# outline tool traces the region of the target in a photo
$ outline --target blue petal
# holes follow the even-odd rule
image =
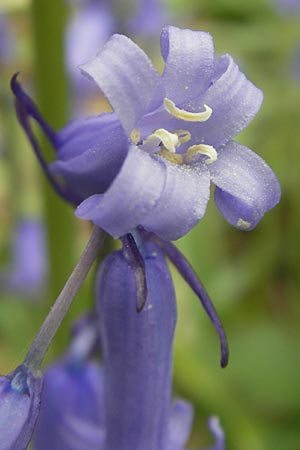
[[[84,420],[73,415],[66,415],[63,419],[62,426],[63,430],[63,442],[62,439],[58,448],[57,446],[57,450],[100,450],[104,449],[103,445],[105,436],[103,428],[97,424],[91,421]],[[45,450],[42,447],[41,450]],[[52,450],[56,450],[54,447]],[[99,380],[99,382],[103,380]]]
[[[68,417],[74,416],[78,419],[100,427],[103,423],[103,374],[102,370],[97,363],[91,362],[84,362],[78,365],[73,365],[67,360],[59,363],[47,370],[44,381],[41,409],[33,439],[33,450],[73,450],[72,446],[69,442],[69,427],[65,427],[64,421],[68,421]]]
[[[51,166],[52,173],[62,176],[69,189],[70,189],[82,198],[98,193],[104,192],[117,174],[121,167],[126,156],[128,148],[128,140],[115,114],[110,113],[73,121],[57,134],[58,144],[58,158]]]
[[[153,158],[145,152],[135,147],[130,147],[128,155],[120,171],[107,191],[101,195],[95,195],[89,198],[80,204],[76,211],[76,215],[81,218],[91,220],[110,234],[115,237],[119,237],[128,233],[132,229],[141,224],[142,220],[156,204],[160,197],[163,189],[166,175],[166,168],[161,162]]]
[[[175,240],[183,236],[195,226],[204,215],[209,197],[210,178],[206,165],[194,165],[193,167],[173,164],[163,160],[166,167],[166,175],[164,189],[156,205],[152,208],[147,216],[140,222],[148,231],[152,231],[162,238],[168,240]]]
[[[96,280],[96,294],[99,317],[105,372],[105,406],[107,439],[104,448],[108,450],[147,450],[151,449],[164,450],[166,444],[169,413],[170,415],[172,355],[173,337],[176,320],[176,306],[174,289],[168,268],[161,252],[156,246],[148,245],[144,249],[148,294],[146,305],[140,314],[136,312],[136,289],[134,273],[121,252],[112,253],[102,264]]]
[[[81,66],[81,70],[95,81],[109,101],[114,110],[118,116],[128,136],[137,122],[143,115],[151,111],[160,105],[164,96],[160,76],[147,56],[138,46],[125,36],[121,35],[113,35],[101,51],[89,62]]]
[[[166,91],[166,96],[171,99],[177,104],[180,104],[198,96],[203,94],[208,87],[211,81],[214,62],[214,50],[212,36],[208,33],[186,29],[181,29],[171,26],[163,28],[161,35],[161,52],[165,62],[165,68],[162,77]]]
[[[182,400],[176,400],[174,403],[172,412],[170,417],[169,424],[169,433],[167,450],[178,450],[183,448],[187,442],[191,431],[193,418],[193,408],[190,403]]]
[[[41,375],[33,376],[25,366],[19,366],[16,370],[6,377],[0,377],[0,424],[1,450],[24,450],[27,446],[30,440],[33,429],[39,412],[42,383]]]
[[[191,143],[205,143],[213,146],[217,148],[226,143],[246,127],[256,114],[261,106],[263,96],[261,91],[249,81],[239,69],[237,65],[233,60],[230,55],[222,55],[216,62],[211,85],[203,96],[198,97],[189,107],[197,110],[205,104],[212,108],[212,115],[206,122],[191,124],[188,128],[192,135],[192,139]]]
[[[253,229],[264,215],[266,211],[274,207],[280,200],[281,191],[279,183],[274,173],[264,160],[248,148],[236,142],[230,142],[223,148],[219,152],[217,161],[213,163],[209,166],[212,180],[217,187],[215,191],[215,200],[218,208],[229,223],[238,228],[249,230]]]
[[[208,450],[225,450],[225,438],[223,430],[221,427],[219,420],[217,417],[214,416],[210,418],[208,422],[209,428],[211,432],[214,435],[215,439],[215,445]]]

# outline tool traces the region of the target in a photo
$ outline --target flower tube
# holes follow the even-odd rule
[[[151,450],[165,450],[167,441],[168,423],[171,407],[172,359],[173,338],[176,321],[176,309],[174,289],[167,265],[160,250],[154,244],[146,244],[142,251],[144,259],[148,293],[145,308],[138,314],[136,310],[136,280],[134,270],[129,264],[122,251],[116,252],[108,256],[101,266],[96,281],[96,292],[103,356],[105,378],[104,401],[105,418],[104,422],[106,436],[104,446],[105,450]]]

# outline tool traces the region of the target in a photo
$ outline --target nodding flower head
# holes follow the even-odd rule
[[[161,32],[161,51],[165,64],[162,76],[158,73],[144,52],[125,35],[113,35],[99,53],[81,68],[82,72],[95,81],[112,106],[113,112],[74,121],[57,133],[51,134],[36,111],[32,109],[15,79],[12,85],[21,109],[36,119],[43,127],[57,150],[57,159],[51,166],[51,173],[62,176],[69,191],[77,195],[79,205],[75,213],[78,217],[90,220],[116,238],[122,236],[139,225],[166,240],[179,239],[195,226],[204,215],[210,194],[210,182],[216,186],[214,196],[217,207],[229,223],[241,230],[252,230],[267,211],[279,202],[280,188],[277,178],[267,164],[248,148],[231,140],[253,120],[262,103],[262,92],[248,80],[229,54],[216,57],[211,37],[209,33],[167,26]]]
[[[25,366],[21,365],[8,375],[0,377],[0,424],[1,450],[24,450],[28,446],[39,411],[42,386],[42,379],[40,373],[33,375]]]

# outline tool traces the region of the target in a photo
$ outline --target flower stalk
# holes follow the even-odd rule
[[[42,2],[38,0],[33,0],[31,8],[31,18],[34,48],[34,63],[35,83],[41,111],[54,127],[62,126],[67,120],[69,111],[68,98],[68,86],[63,54],[61,50],[64,46],[65,23],[67,18],[67,6],[65,0],[54,0],[50,2]],[[65,207],[65,203],[52,191],[52,187],[45,181],[42,186],[45,210],[45,221],[48,235],[50,267],[49,282],[50,289],[49,298],[55,297],[59,292],[72,266],[75,257],[73,244],[75,231],[72,211]],[[46,139],[42,138],[42,147],[47,161],[54,157],[53,151]],[[62,245],[65,250],[62,254],[61,250]]]
[[[103,231],[99,228],[95,226],[93,229],[91,236],[85,249],[78,262],[53,306],[33,341],[24,361],[24,365],[30,369],[34,373],[38,370],[47,351],[62,321],[69,309],[74,299],[89,271],[98,254],[100,248],[102,244],[103,236]]]

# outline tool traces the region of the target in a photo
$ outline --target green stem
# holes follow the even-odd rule
[[[35,53],[35,65],[34,70],[39,109],[51,125],[58,128],[66,124],[68,117],[68,85],[65,70],[63,48],[64,50],[64,32],[67,12],[65,0],[54,0],[48,1],[32,0],[32,19],[33,41]],[[45,218],[48,236],[50,267],[50,297],[56,296],[62,287],[66,278],[74,263],[74,255],[75,223],[72,209],[54,193],[45,180],[42,186],[44,200]],[[42,144],[46,158],[52,161],[54,155],[53,148],[43,139]]]

